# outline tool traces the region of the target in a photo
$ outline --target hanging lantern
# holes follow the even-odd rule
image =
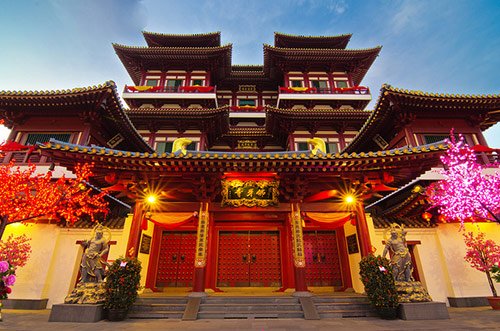
[[[421,216],[422,216],[422,218],[428,222],[431,220],[432,216],[432,214],[428,212],[424,212]]]
[[[441,214],[441,215],[438,216],[438,221],[442,223],[446,223],[446,218],[445,216]]]

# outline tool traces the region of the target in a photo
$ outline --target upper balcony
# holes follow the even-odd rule
[[[138,86],[129,86],[125,85],[123,96],[124,99],[216,99],[216,86]]]
[[[328,88],[306,87],[279,87],[279,100],[364,100],[371,101],[371,94],[368,87],[360,86],[354,86],[352,87],[335,88],[326,87]]]

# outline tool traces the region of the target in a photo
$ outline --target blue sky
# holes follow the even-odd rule
[[[141,31],[188,34],[221,31],[223,44],[233,43],[233,64],[263,64],[262,43],[272,44],[274,31],[305,35],[331,35],[353,33],[349,48],[367,48],[383,45],[382,51],[363,81],[363,85],[370,86],[374,99],[367,109],[372,109],[378,96],[378,91],[383,83],[403,88],[429,92],[477,94],[500,94],[500,1],[432,0],[377,0],[365,1],[329,0],[247,1],[231,0],[185,1],[143,0],[88,0],[84,1],[60,0],[2,0],[0,15],[0,90],[43,90],[62,89],[99,84],[113,79],[120,88],[132,82],[113,50],[111,43],[139,46],[145,46]],[[490,146],[500,147],[500,127],[497,125],[485,133]]]

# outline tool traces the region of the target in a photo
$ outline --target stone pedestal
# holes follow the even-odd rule
[[[445,303],[441,302],[420,302],[416,303],[401,303],[399,306],[399,317],[404,320],[428,320],[449,319],[449,314]]]
[[[100,304],[105,302],[105,296],[106,292],[105,285],[102,281],[101,283],[78,283],[76,287],[65,299],[64,304]]]
[[[69,322],[88,323],[97,322],[103,319],[103,304],[57,304],[52,306],[51,315],[50,313],[49,322]]]
[[[488,302],[487,297],[448,297],[448,300],[451,307],[474,307],[485,306],[489,306]]]
[[[41,310],[46,309],[47,305],[48,299],[5,299],[7,300],[2,300],[3,304],[3,308],[8,309],[12,309],[33,310]]]
[[[432,300],[427,291],[420,282],[414,281],[407,282],[401,281],[396,281],[396,287],[398,294],[398,303],[423,302],[431,302]]]

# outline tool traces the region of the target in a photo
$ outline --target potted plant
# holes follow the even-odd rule
[[[141,262],[134,258],[121,258],[123,257],[117,259],[110,265],[107,273],[105,286],[106,290],[106,299],[104,307],[108,310],[108,320],[113,321],[124,320],[129,309],[134,303],[137,297],[137,292],[140,287],[140,282]]]
[[[492,274],[496,281],[500,279],[500,274],[498,270],[498,265],[500,262],[500,245],[495,244],[493,240],[485,240],[485,234],[480,232],[476,236],[471,232],[464,234],[465,243],[467,248],[465,259],[474,268],[485,273],[493,296],[487,298],[493,309],[500,310],[500,297],[498,297],[492,278]]]
[[[383,257],[370,254],[370,255],[363,257],[360,263],[360,276],[365,288],[365,291],[371,304],[375,309],[382,319],[395,319],[398,315],[398,295],[389,260]]]

